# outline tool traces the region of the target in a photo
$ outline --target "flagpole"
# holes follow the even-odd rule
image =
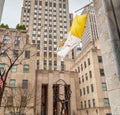
[[[94,3],[92,2],[90,2],[90,3],[77,10],[74,12],[76,13],[85,8]]]

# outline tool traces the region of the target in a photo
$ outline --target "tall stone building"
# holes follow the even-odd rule
[[[79,97],[79,101],[77,102],[78,106],[77,105],[78,114],[81,115],[97,115],[95,114],[102,115],[110,115],[111,113],[109,99],[107,92],[107,86],[105,76],[107,75],[105,75],[103,63],[104,63],[102,57],[100,44],[98,36],[97,28],[96,23],[96,19],[93,6],[88,6],[83,10],[83,14],[86,13],[88,13],[85,30],[82,37],[82,42],[83,46],[81,50],[79,50],[76,48],[74,64],[73,65],[71,68],[71,70],[78,72],[79,82],[79,93],[77,94]]]
[[[5,0],[0,0],[0,23],[1,21],[2,15],[4,4]]]
[[[61,62],[60,58],[58,57],[57,56],[57,45],[67,33],[69,28],[70,23],[69,20],[69,9],[68,0],[28,0],[24,0],[23,3],[21,19],[21,24],[25,24],[26,27],[32,43],[37,45],[37,59],[36,61],[37,69],[57,70],[65,69],[64,66],[64,61]]]
[[[106,78],[108,89],[108,93],[110,101],[112,113],[114,115],[120,115],[120,101],[117,100],[120,100],[120,20],[120,16],[118,12],[120,11],[120,1],[118,0],[93,0],[94,4],[97,21],[98,32],[100,40],[102,54],[103,56],[104,65],[105,69]]]

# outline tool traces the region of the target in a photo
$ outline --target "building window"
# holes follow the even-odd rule
[[[81,79],[79,77],[79,84],[81,84]]]
[[[25,51],[25,58],[29,59],[30,57],[30,51]]]
[[[85,96],[85,88],[83,88],[83,93]]]
[[[85,61],[84,64],[85,69],[87,66]]]
[[[102,89],[103,91],[107,91],[107,87],[106,83],[102,83]]]
[[[104,73],[104,69],[100,69],[100,76],[104,76],[105,74]]]
[[[13,55],[14,57],[18,57],[19,55],[19,51],[14,49],[13,51]]]
[[[83,65],[81,63],[81,71],[83,71]]]
[[[86,82],[88,80],[88,76],[87,73],[85,74]]]
[[[24,73],[28,73],[29,71],[29,65],[24,65],[23,70]]]
[[[4,64],[0,64],[0,72],[3,72],[4,70]]]
[[[78,67],[78,71],[80,74],[80,67]]]
[[[104,105],[105,107],[109,107],[110,106],[109,101],[109,99],[108,98],[104,98]]]
[[[64,69],[64,61],[61,61],[61,71],[64,71],[65,67]]]
[[[87,108],[86,103],[86,101],[84,101],[84,108]]]
[[[28,88],[28,80],[23,80],[22,83],[22,87],[23,89]]]
[[[80,96],[82,96],[82,90],[80,88]]]
[[[81,100],[81,110],[83,107],[83,102]]]
[[[3,43],[6,44],[7,44],[9,40],[9,36],[7,35],[5,35],[3,39]]]
[[[93,101],[93,107],[95,107],[95,99],[91,100]]]
[[[87,86],[87,94],[89,94],[89,86]]]
[[[88,65],[90,65],[90,58],[88,58]]]
[[[82,81],[84,84],[84,76],[82,74]]]
[[[102,63],[102,56],[98,56],[98,62],[101,63]]]
[[[14,41],[14,45],[17,46],[19,46],[20,42],[20,38],[21,37],[17,36]]]
[[[15,87],[15,84],[16,80],[14,79],[10,79],[9,86],[11,87]]]
[[[90,100],[88,100],[88,106],[90,109],[91,105]]]
[[[94,92],[94,88],[92,83],[91,86],[91,92]]]
[[[14,65],[12,66],[12,70],[10,71],[15,72],[17,71],[17,67],[18,66]]]
[[[89,77],[92,78],[92,71],[89,71]]]
[[[8,96],[7,99],[7,106],[13,106],[13,96]]]

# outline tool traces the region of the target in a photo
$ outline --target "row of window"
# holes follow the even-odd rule
[[[89,78],[92,78],[92,71],[89,71],[89,75],[88,77],[88,73],[84,73],[86,74],[81,76],[83,77],[79,78],[79,84],[84,83],[86,79],[87,82]]]
[[[81,64],[80,66],[78,66],[78,70],[76,68],[75,71],[80,73],[80,71],[83,71],[83,68],[85,69],[87,67],[87,64],[88,66],[90,65],[90,58],[88,58],[87,62],[86,61],[84,61],[84,64]],[[84,66],[84,67],[83,67]]]
[[[82,69],[85,69],[87,66],[88,65],[89,67],[90,63],[90,59],[88,57],[87,63],[85,60],[83,65],[82,63],[80,67],[79,65],[77,69],[75,69],[75,71],[81,73],[79,72],[84,70]],[[101,63],[102,63],[102,56],[98,56],[98,62]],[[103,76],[104,76],[104,70],[102,69],[100,69],[100,75]]]
[[[87,86],[86,88],[85,87],[83,89],[80,89],[80,96],[84,95],[89,94],[91,89],[91,92],[94,92],[94,87],[93,87],[93,84],[91,84],[90,86]],[[85,89],[87,89],[85,90]]]
[[[86,86],[86,89],[84,86],[83,91],[81,88],[80,91],[80,96],[87,94],[91,93],[90,92],[91,89],[91,92],[94,92],[94,88],[92,83],[90,86]],[[102,89],[103,91],[107,91],[107,86],[105,82],[102,82],[101,86],[102,84]]]
[[[22,88],[24,89],[28,88],[28,80],[22,80]],[[10,88],[15,87],[16,81],[15,79],[10,79],[9,84],[9,86],[12,87]]]
[[[87,100],[89,101],[84,100],[86,101],[81,101],[81,109],[86,108],[96,107],[96,104],[95,99],[91,99],[93,100]],[[104,98],[103,101],[104,101],[104,105],[105,107],[109,107],[110,106],[109,99],[108,98]]]
[[[25,64],[24,66],[23,64],[23,72],[25,73],[29,73],[29,65]],[[11,67],[13,68],[10,70],[14,73],[15,72],[17,72],[17,66],[15,65]],[[0,71],[4,71],[4,64],[0,64]]]
[[[81,109],[86,108],[96,107],[96,104],[95,99],[91,99],[93,100],[87,100],[89,101],[84,100],[86,101],[81,101]]]

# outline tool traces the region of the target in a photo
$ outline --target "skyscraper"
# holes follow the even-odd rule
[[[5,0],[0,0],[0,23],[1,21],[3,9],[4,4]]]
[[[57,46],[58,42],[60,42],[67,32],[69,28],[70,23],[69,20],[69,9],[68,0],[28,0],[24,0],[23,5],[21,19],[21,24],[25,24],[26,27],[32,43],[35,44],[36,44],[37,53],[36,64],[37,69],[47,69],[58,70],[65,69],[64,67],[64,63],[63,61],[61,62],[59,57],[57,57]]]

